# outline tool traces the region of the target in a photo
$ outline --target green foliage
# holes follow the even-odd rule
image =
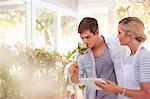
[[[77,49],[72,50],[74,51],[69,51],[67,54],[66,59],[70,61],[75,57],[75,54]]]
[[[64,36],[65,36],[67,40],[68,38],[69,40],[70,36],[73,36],[71,35],[77,33],[75,32],[77,29],[77,19],[75,17],[69,16],[62,16],[61,19],[61,24],[63,35]]]
[[[67,57],[66,55],[66,59],[70,62],[72,62],[74,57],[77,55],[76,60],[78,59],[80,55],[82,55],[86,53],[88,49],[86,44],[84,44],[78,43],[77,49],[76,47],[74,50],[68,52]],[[76,91],[74,89],[70,89],[73,88],[72,84],[71,84],[69,79],[70,75],[67,70],[66,76],[67,75],[66,79],[66,83],[65,87],[69,87],[69,86],[72,88],[66,90],[66,93],[68,97],[72,94],[71,91],[72,90]],[[81,91],[83,91],[85,87],[85,85],[80,85],[79,87]],[[67,68],[69,66],[68,64]]]
[[[25,10],[3,10],[5,11],[1,12],[0,17],[1,15],[0,20],[0,27],[2,27],[6,29],[8,28],[12,28],[16,26],[17,24],[22,22],[23,21],[24,21],[22,17],[25,17]]]
[[[46,9],[38,9],[37,12],[36,26],[36,29],[40,32],[46,30],[44,29],[48,29],[50,31],[54,30],[52,29],[53,27],[54,17],[53,12],[50,11]]]
[[[1,93],[0,99],[22,99],[20,92],[19,86],[17,82],[17,79],[15,79],[14,75],[10,75],[9,69],[8,66],[0,66],[0,95]]]
[[[33,62],[34,61],[35,66],[36,64],[40,64],[38,65],[44,67],[49,68],[55,68],[55,67],[57,64],[58,61],[60,66],[61,65],[65,66],[67,63],[67,61],[63,55],[59,55],[61,54],[55,51],[49,52],[43,48],[38,48],[30,50],[31,52],[32,53],[28,56],[30,56],[28,60],[33,60],[31,61],[29,62]]]
[[[3,51],[4,54],[2,55],[10,56],[10,54],[12,54],[11,56],[12,58],[10,59],[17,60],[10,63],[11,64],[7,63],[6,64],[3,62],[2,64],[5,64],[6,66],[0,66],[0,94],[2,95],[0,98],[1,99],[24,99],[21,94],[22,89],[19,88],[19,83],[21,79],[19,79],[20,75],[22,79],[22,77],[25,77],[24,72],[21,71],[27,71],[31,73],[30,76],[32,78],[37,77],[35,78],[41,79],[45,77],[46,76],[48,81],[51,83],[53,82],[57,82],[56,85],[58,86],[60,86],[58,90],[57,88],[58,93],[61,93],[61,96],[64,92],[65,94],[65,81],[63,77],[64,75],[64,70],[68,62],[65,57],[65,56],[55,51],[49,52],[43,48],[36,48],[36,49],[24,47],[19,43],[14,46],[8,46],[6,47],[2,46],[2,49],[0,46],[0,50]],[[35,77],[35,74],[37,70],[38,71],[39,75],[37,73]],[[18,67],[14,67],[14,66],[16,63]],[[50,85],[48,87],[52,85],[50,83]],[[25,93],[25,94],[29,95],[26,93]],[[5,52],[6,50],[6,54]],[[8,59],[4,59],[6,60]],[[1,60],[0,63],[1,64]],[[6,62],[8,61],[4,61]],[[9,55],[6,55],[7,54]],[[9,59],[8,60],[9,62]],[[7,68],[4,68],[5,67]],[[14,70],[11,70],[12,69]],[[58,82],[58,85],[57,84]]]
[[[86,52],[84,51],[87,51],[88,48],[87,47],[85,44],[80,44],[79,42],[78,47],[78,51],[80,55],[82,55]]]
[[[66,58],[67,60],[72,61],[75,56],[77,51],[78,51],[78,53],[77,60],[79,56],[84,54],[87,50],[88,49],[86,45],[87,44],[83,44],[79,43],[77,48],[73,50],[68,52]]]

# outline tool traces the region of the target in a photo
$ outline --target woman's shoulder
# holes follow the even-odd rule
[[[143,47],[140,51],[137,57],[137,61],[141,63],[149,63],[150,65],[150,51]]]
[[[136,74],[140,74],[137,76],[139,76],[138,80],[140,81],[138,82],[150,82],[150,76],[149,78],[150,74],[150,71],[149,73],[150,69],[150,51],[145,48],[142,48],[139,53],[137,57],[139,59],[136,60],[135,71]]]
[[[147,49],[143,47],[140,51],[138,57],[143,57],[141,58],[145,57],[150,58],[150,51]]]

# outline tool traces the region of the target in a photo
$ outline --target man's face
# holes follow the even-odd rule
[[[127,45],[131,40],[130,35],[127,35],[122,29],[120,24],[118,27],[118,33],[117,37],[118,37],[121,45]]]
[[[87,44],[87,47],[90,48],[94,47],[94,46],[96,42],[97,37],[96,39],[97,36],[97,32],[94,36],[94,34],[89,31],[91,30],[88,30],[84,31],[84,32],[80,34],[80,36],[85,44]]]

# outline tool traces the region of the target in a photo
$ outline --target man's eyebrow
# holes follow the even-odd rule
[[[86,38],[90,36],[88,35],[83,37],[79,36],[82,38]]]

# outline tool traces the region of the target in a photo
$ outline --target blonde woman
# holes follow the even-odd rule
[[[116,84],[109,80],[106,80],[107,84],[103,84],[99,82],[96,82],[96,85],[103,89],[103,90],[117,94],[120,94],[124,96],[124,98],[123,97],[119,99],[149,99],[150,99],[150,52],[141,45],[141,43],[145,41],[147,37],[146,36],[144,33],[144,25],[142,21],[139,18],[135,17],[128,17],[123,19],[119,22],[118,31],[118,37],[120,41],[121,45],[125,45],[129,47],[131,52],[130,54],[123,63],[123,69],[124,85],[120,86],[117,86]]]

